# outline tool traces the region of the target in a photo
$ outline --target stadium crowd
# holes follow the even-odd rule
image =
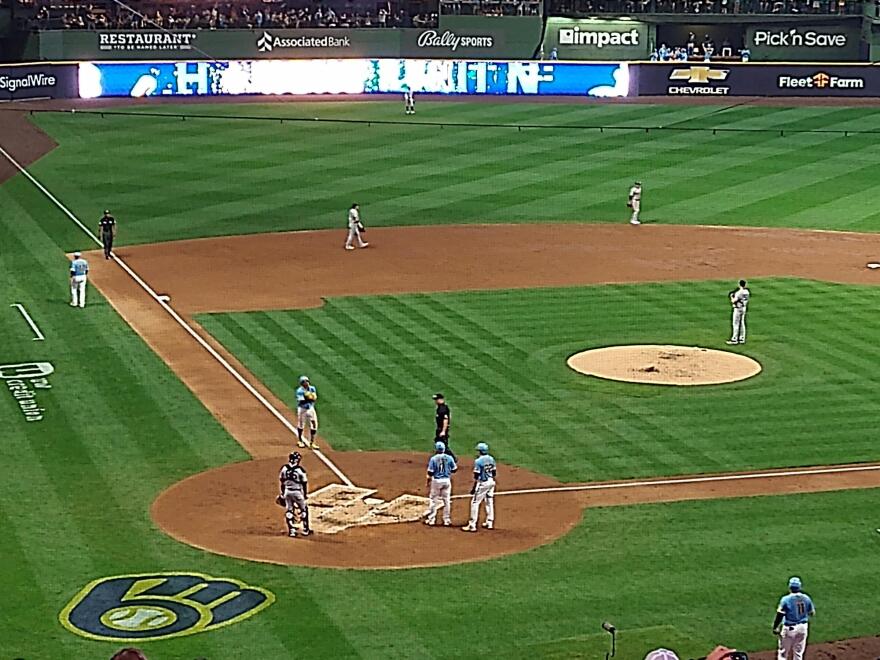
[[[154,3],[134,2],[128,3],[136,12],[111,1],[79,2],[75,0],[39,0],[33,9],[32,29],[112,29],[129,30],[152,29],[207,29],[211,30],[232,28],[247,29],[292,28],[348,28],[371,27],[375,28],[432,27],[437,25],[437,11],[423,11],[421,4],[411,14],[408,9],[391,2],[363,4],[348,1],[323,4],[305,4],[302,0],[289,2],[230,2],[197,4],[188,2]]]

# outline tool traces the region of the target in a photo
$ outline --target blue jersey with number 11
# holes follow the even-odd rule
[[[446,454],[435,454],[430,458],[428,466],[428,472],[434,479],[449,478],[456,469],[456,464],[453,458]]]
[[[809,596],[803,593],[789,593],[780,600],[779,611],[784,614],[784,625],[796,625],[808,622],[810,616],[815,613],[813,604]]]

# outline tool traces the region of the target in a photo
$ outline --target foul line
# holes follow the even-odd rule
[[[536,488],[495,492],[495,496],[506,495],[518,495],[563,492],[577,492],[621,489],[656,486],[668,486],[688,484],[720,482],[756,479],[766,479],[829,474],[839,474],[874,471],[880,471],[880,464],[811,468],[792,470],[730,474],[674,478],[653,480],[630,481]],[[471,495],[458,495],[454,498],[465,498]]]
[[[111,254],[116,263],[195,340],[205,350],[279,421],[296,437],[296,427],[269,401],[199,334],[129,266],[117,254]],[[8,153],[4,148],[0,146],[0,153],[43,194],[99,246],[103,245],[96,235],[91,231],[47,189]],[[321,450],[313,450],[314,454],[347,486],[354,487],[353,483]]]
[[[16,307],[30,327],[33,332],[36,336],[31,341],[44,341],[45,337],[32,318],[28,313],[22,304],[14,303],[9,306],[12,307]]]

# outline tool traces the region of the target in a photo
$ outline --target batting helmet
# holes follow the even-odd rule
[[[294,452],[289,455],[289,461],[292,463],[299,463],[301,459],[301,454],[298,452]]]
[[[488,454],[489,450],[489,448],[488,444],[484,442],[479,442],[476,446],[477,451],[481,454]]]
[[[439,441],[435,442],[435,450],[438,452],[445,452],[446,446],[443,442]]]

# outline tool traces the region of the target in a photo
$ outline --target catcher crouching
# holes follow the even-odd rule
[[[289,461],[282,466],[279,477],[280,485],[280,492],[275,501],[280,506],[285,507],[285,516],[289,538],[297,538],[297,525],[300,521],[302,525],[301,536],[307,536],[311,534],[307,497],[308,478],[306,470],[300,465],[301,457],[300,453],[294,452],[289,455]]]

